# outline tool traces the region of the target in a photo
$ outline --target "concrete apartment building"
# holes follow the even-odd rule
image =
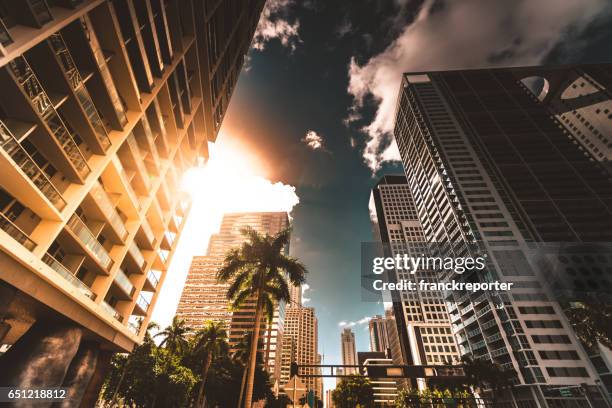
[[[370,344],[370,351],[385,352],[389,349],[389,339],[387,334],[386,321],[384,317],[380,315],[376,315],[371,318],[368,323],[369,336]]]
[[[518,373],[511,394],[504,397],[508,404],[524,407],[603,406],[600,379],[563,312],[569,301],[587,301],[575,290],[560,297],[529,261],[532,248],[555,242],[609,242],[612,237],[612,185],[601,162],[593,157],[594,151],[586,150],[579,134],[558,117],[573,115],[574,109],[610,96],[611,65],[580,65],[568,67],[541,67],[412,73],[404,74],[398,102],[394,134],[400,151],[408,183],[425,240],[442,244],[442,256],[487,256],[487,269],[458,275],[451,272],[439,276],[439,280],[484,281],[502,280],[516,283],[510,293],[445,293],[454,335],[462,355],[493,361]],[[605,297],[606,278],[588,278],[589,274],[607,266],[608,257],[572,256],[582,267],[579,274],[569,268],[568,259],[559,251],[554,261],[561,273],[574,273],[576,286],[589,279],[591,291]],[[595,95],[575,97],[566,93],[566,87],[574,88],[577,72],[602,86]],[[529,91],[527,86],[534,77],[540,81],[542,91]],[[564,113],[558,107],[565,104]]]
[[[300,365],[311,365],[320,364],[318,349],[318,321],[316,317],[314,308],[290,306],[285,311],[285,316],[282,349],[282,361],[280,383],[281,389],[290,381],[290,371],[291,363],[296,363]],[[320,388],[321,378],[311,377],[313,378],[300,378],[308,390],[312,390],[318,399],[324,399]],[[315,375],[319,373],[317,368],[302,368],[299,373],[309,375]]]
[[[141,340],[162,286],[168,278],[167,270],[190,207],[189,199],[178,191],[183,172],[207,158],[207,141],[214,141],[265,1],[227,1],[105,0],[62,1],[0,1],[0,200],[0,342],[7,351],[0,359],[2,385],[61,386],[68,383],[75,402],[88,388],[87,398],[95,398],[112,352],[129,351]],[[25,368],[42,362],[50,369],[30,379]]]
[[[349,366],[357,366],[357,356],[356,349],[355,336],[353,332],[350,328],[344,328],[341,334],[341,345],[342,361],[342,365]],[[358,374],[358,368],[344,368],[344,373],[347,375],[354,374]]]
[[[185,320],[188,326],[195,330],[202,328],[207,320],[219,321],[226,324],[229,332],[229,343],[232,350],[245,339],[245,334],[253,331],[256,301],[247,301],[239,310],[231,311],[227,295],[228,284],[219,284],[216,280],[216,274],[229,250],[238,247],[246,240],[241,231],[248,226],[260,233],[274,235],[288,227],[289,220],[286,212],[248,212],[224,214],[219,233],[211,235],[207,256],[194,257],[177,309],[177,316]],[[273,322],[269,325],[263,320],[260,335],[260,349],[267,369],[276,381],[280,378],[281,370],[283,328],[285,317],[285,304],[280,304],[275,308]]]
[[[448,361],[455,361],[459,359],[458,347],[454,340],[448,311],[442,293],[434,291],[416,291],[402,291],[393,302],[393,308],[388,311],[393,314],[400,345],[401,356],[397,354],[397,346],[391,348],[393,361],[419,365],[444,364]],[[425,239],[411,192],[404,175],[385,175],[371,191],[376,213],[375,227],[385,250],[393,256],[405,253],[416,256],[430,248],[422,248]],[[419,270],[414,274],[397,271],[396,275],[389,279],[436,282],[437,277],[434,271]]]

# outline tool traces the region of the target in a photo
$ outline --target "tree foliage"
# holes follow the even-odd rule
[[[340,408],[369,408],[374,407],[374,397],[372,385],[366,377],[360,375],[356,375],[344,379],[338,384],[332,394],[332,397],[335,407]]]
[[[142,344],[138,346],[129,354],[117,354],[112,358],[111,367],[106,377],[101,396],[107,407],[127,406],[140,407],[186,407],[194,405],[197,400],[198,392],[209,351],[215,354],[207,371],[204,392],[207,402],[210,406],[229,407],[237,406],[245,366],[243,362],[231,357],[226,340],[218,341],[216,327],[214,335],[210,330],[188,337],[191,330],[178,320],[159,333],[166,333],[155,337],[162,340],[157,346],[147,331]],[[270,379],[259,358],[254,380],[253,400],[275,401],[271,388]],[[207,329],[215,326],[212,324],[206,324]]]

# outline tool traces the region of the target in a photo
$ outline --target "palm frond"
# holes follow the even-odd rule
[[[289,227],[276,234],[273,238],[272,245],[272,249],[277,253],[281,253],[282,250],[288,245],[290,240],[290,235],[293,228]]]
[[[234,278],[227,291],[227,299],[233,299],[239,290],[244,286],[252,286],[252,275],[249,270],[244,270]]]
[[[274,303],[270,296],[267,293],[263,295],[262,301],[264,309],[268,323],[271,323],[273,319],[274,315]]]
[[[236,248],[234,248],[227,253],[222,266],[217,272],[217,276],[216,277],[219,282],[226,282],[243,269],[247,263],[247,262],[243,257],[240,250]]]
[[[297,286],[303,284],[305,281],[307,270],[305,266],[301,262],[295,258],[288,256],[282,255],[279,258],[277,263],[278,267],[286,272],[292,284]]]

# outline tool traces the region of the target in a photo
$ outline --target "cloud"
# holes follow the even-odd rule
[[[356,321],[340,321],[338,324],[339,327],[352,327],[360,325],[364,325],[370,321],[371,317],[367,316],[364,317]]]
[[[301,140],[304,143],[311,149],[314,150],[320,150],[318,149],[326,150],[323,143],[323,139],[322,136],[318,134],[314,131],[313,130],[309,130],[306,134]]]
[[[519,0],[515,1],[497,0],[434,1],[427,0],[414,19],[384,51],[360,65],[353,57],[348,68],[349,80],[348,91],[354,98],[353,106],[349,110],[347,122],[353,122],[359,118],[355,113],[372,99],[378,106],[372,122],[361,129],[368,136],[363,152],[364,161],[374,171],[378,170],[383,161],[399,160],[399,153],[392,136],[396,102],[402,73],[410,71],[522,65],[541,63],[555,46],[572,35],[580,34],[594,19],[602,14],[609,2],[605,0]]]
[[[289,10],[294,3],[294,0],[268,0],[262,14],[253,38],[252,47],[262,52],[268,43],[275,39],[279,40],[282,45],[289,48],[293,51],[300,41],[299,32],[300,23],[298,19],[289,19]]]
[[[310,290],[310,285],[309,285],[305,283],[305,284],[302,285],[302,302],[303,304],[307,303],[311,301],[311,298],[309,298],[305,297],[305,295],[306,291]]]

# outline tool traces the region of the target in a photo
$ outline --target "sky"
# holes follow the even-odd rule
[[[306,306],[315,307],[319,323],[319,350],[327,364],[340,363],[340,330],[350,326],[356,334],[358,351],[368,351],[367,318],[384,312],[381,304],[360,302],[360,243],[373,240],[368,204],[371,188],[382,174],[402,171],[397,150],[391,135],[396,101],[402,72],[408,71],[583,62],[611,62],[612,56],[612,4],[609,0],[488,0],[440,1],[402,0],[268,0],[246,63],[232,97],[218,140],[212,148],[208,169],[194,169],[183,183],[194,195],[194,205],[173,260],[153,318],[166,325],[173,316],[192,255],[205,253],[208,237],[218,226],[225,205],[227,211],[277,210],[291,211],[293,229],[290,252],[308,267]]]

